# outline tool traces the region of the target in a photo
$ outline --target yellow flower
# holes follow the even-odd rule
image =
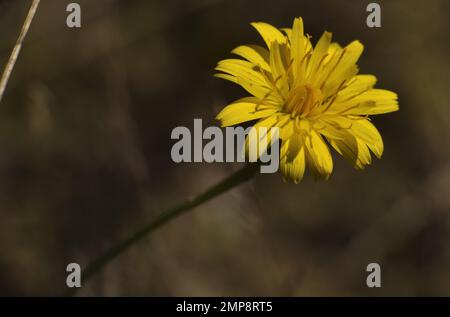
[[[381,89],[375,89],[376,77],[372,75],[358,75],[357,61],[363,50],[363,45],[358,41],[353,41],[345,47],[331,41],[331,33],[325,31],[313,49],[309,36],[304,35],[302,18],[295,18],[292,29],[278,29],[266,23],[251,23],[262,37],[269,49],[255,45],[239,46],[231,52],[245,59],[228,59],[220,61],[215,69],[220,72],[215,76],[237,83],[253,96],[238,100],[224,108],[217,116],[223,126],[230,126],[249,121],[257,120],[254,127],[278,127],[281,141],[280,158],[280,167],[284,177],[298,183],[303,178],[306,164],[317,178],[328,179],[333,170],[333,162],[329,149],[329,145],[352,163],[355,168],[362,169],[371,162],[371,152],[380,159],[383,151],[383,141],[378,131],[367,116],[398,111],[397,95],[393,92]]]

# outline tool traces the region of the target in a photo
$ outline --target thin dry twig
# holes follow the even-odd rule
[[[1,102],[8,82],[18,57],[24,40],[29,30],[31,24],[33,20],[39,4],[41,0],[33,0],[33,1],[29,10],[26,18],[23,25],[19,36],[14,47],[1,78],[0,83],[0,102]]]

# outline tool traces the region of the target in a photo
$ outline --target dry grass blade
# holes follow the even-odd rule
[[[18,57],[24,40],[28,32],[40,2],[40,0],[33,0],[33,1],[23,25],[19,36],[14,47],[1,78],[0,83],[0,102],[1,102],[8,82],[16,62]]]

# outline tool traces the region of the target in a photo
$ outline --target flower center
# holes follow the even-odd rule
[[[308,115],[312,109],[321,103],[322,99],[322,93],[320,89],[314,88],[307,84],[306,85],[298,86],[291,90],[286,101],[284,109],[288,113],[290,113],[293,117],[298,116],[304,117]]]

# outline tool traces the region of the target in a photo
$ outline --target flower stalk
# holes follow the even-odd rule
[[[253,175],[259,170],[259,164],[255,163],[250,163],[215,185],[211,187],[201,194],[161,213],[146,225],[126,239],[109,249],[100,257],[92,262],[84,271],[82,276],[83,280],[83,284],[85,284],[108,264],[129,248],[161,227],[185,213],[206,202],[243,183],[251,179]],[[73,295],[78,289],[73,289]]]

